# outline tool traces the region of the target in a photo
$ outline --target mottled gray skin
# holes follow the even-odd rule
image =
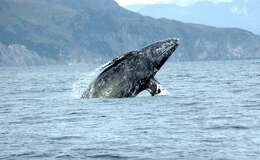
[[[150,45],[140,50],[130,52],[126,54],[111,61],[101,74],[98,76],[94,82],[90,84],[89,88],[83,93],[82,98],[115,98],[134,97],[144,90],[148,90],[151,94],[153,96],[161,92],[159,84],[154,78],[155,75],[166,61],[172,54],[178,46],[178,39],[169,39],[164,41],[160,41]]]

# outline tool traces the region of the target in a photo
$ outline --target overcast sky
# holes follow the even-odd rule
[[[221,2],[229,2],[233,0],[114,0],[116,1],[122,6],[133,4],[149,4],[164,3],[168,3],[172,2],[176,4],[182,5],[186,5],[194,3],[198,1],[204,1]]]

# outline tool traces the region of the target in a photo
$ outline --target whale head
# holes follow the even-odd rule
[[[175,38],[171,38],[166,40],[157,42],[144,48],[143,48],[141,52],[145,54],[145,56],[149,58],[152,62],[157,70],[159,70],[163,65],[176,49],[177,48],[179,44],[179,40]]]

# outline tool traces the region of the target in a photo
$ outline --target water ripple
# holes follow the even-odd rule
[[[250,128],[251,127],[241,126],[216,126],[212,127],[204,128],[207,130],[227,130],[231,129],[238,130],[249,130]]]
[[[96,73],[85,73],[90,66],[61,66],[18,68],[1,68],[0,73],[0,150],[0,159],[7,160],[69,159],[131,159],[135,160],[148,159],[154,160],[161,159],[200,159],[204,160],[213,159],[246,159],[253,160],[260,159],[259,149],[260,141],[260,107],[259,60],[252,61],[202,62],[194,62],[168,63],[158,72],[156,79],[169,91],[170,95],[161,97],[160,96],[152,97],[146,92],[135,98],[113,99],[79,99],[80,95],[87,87],[90,81],[95,78]]]
[[[89,158],[98,159],[112,159],[110,160],[119,159],[126,159],[129,157],[118,156],[120,155],[106,154],[100,154],[98,155],[94,155],[88,156]]]

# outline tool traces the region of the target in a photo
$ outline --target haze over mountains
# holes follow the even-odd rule
[[[260,35],[260,23],[259,19],[260,11],[260,5],[259,0],[231,0],[226,2],[218,3],[211,1],[205,1],[207,0],[197,2],[192,4],[188,4],[184,3],[186,1],[178,1],[172,0],[172,3],[168,4],[162,4],[140,5],[130,5],[125,7],[131,10],[136,11],[144,15],[151,16],[157,18],[161,18],[163,17],[171,19],[180,20],[184,22],[203,24],[220,27],[233,27],[246,29],[251,31]]]
[[[101,63],[129,51],[137,49],[156,41],[172,37],[176,37],[180,38],[180,46],[171,59],[176,61],[199,60],[216,60],[260,58],[260,37],[250,32],[239,29],[229,29],[210,27],[203,25],[184,23],[175,20],[157,19],[141,16],[142,15],[127,10],[121,7],[113,0],[13,0],[1,0],[0,7],[0,65],[4,66],[9,65],[24,65],[47,64],[96,63]]]

